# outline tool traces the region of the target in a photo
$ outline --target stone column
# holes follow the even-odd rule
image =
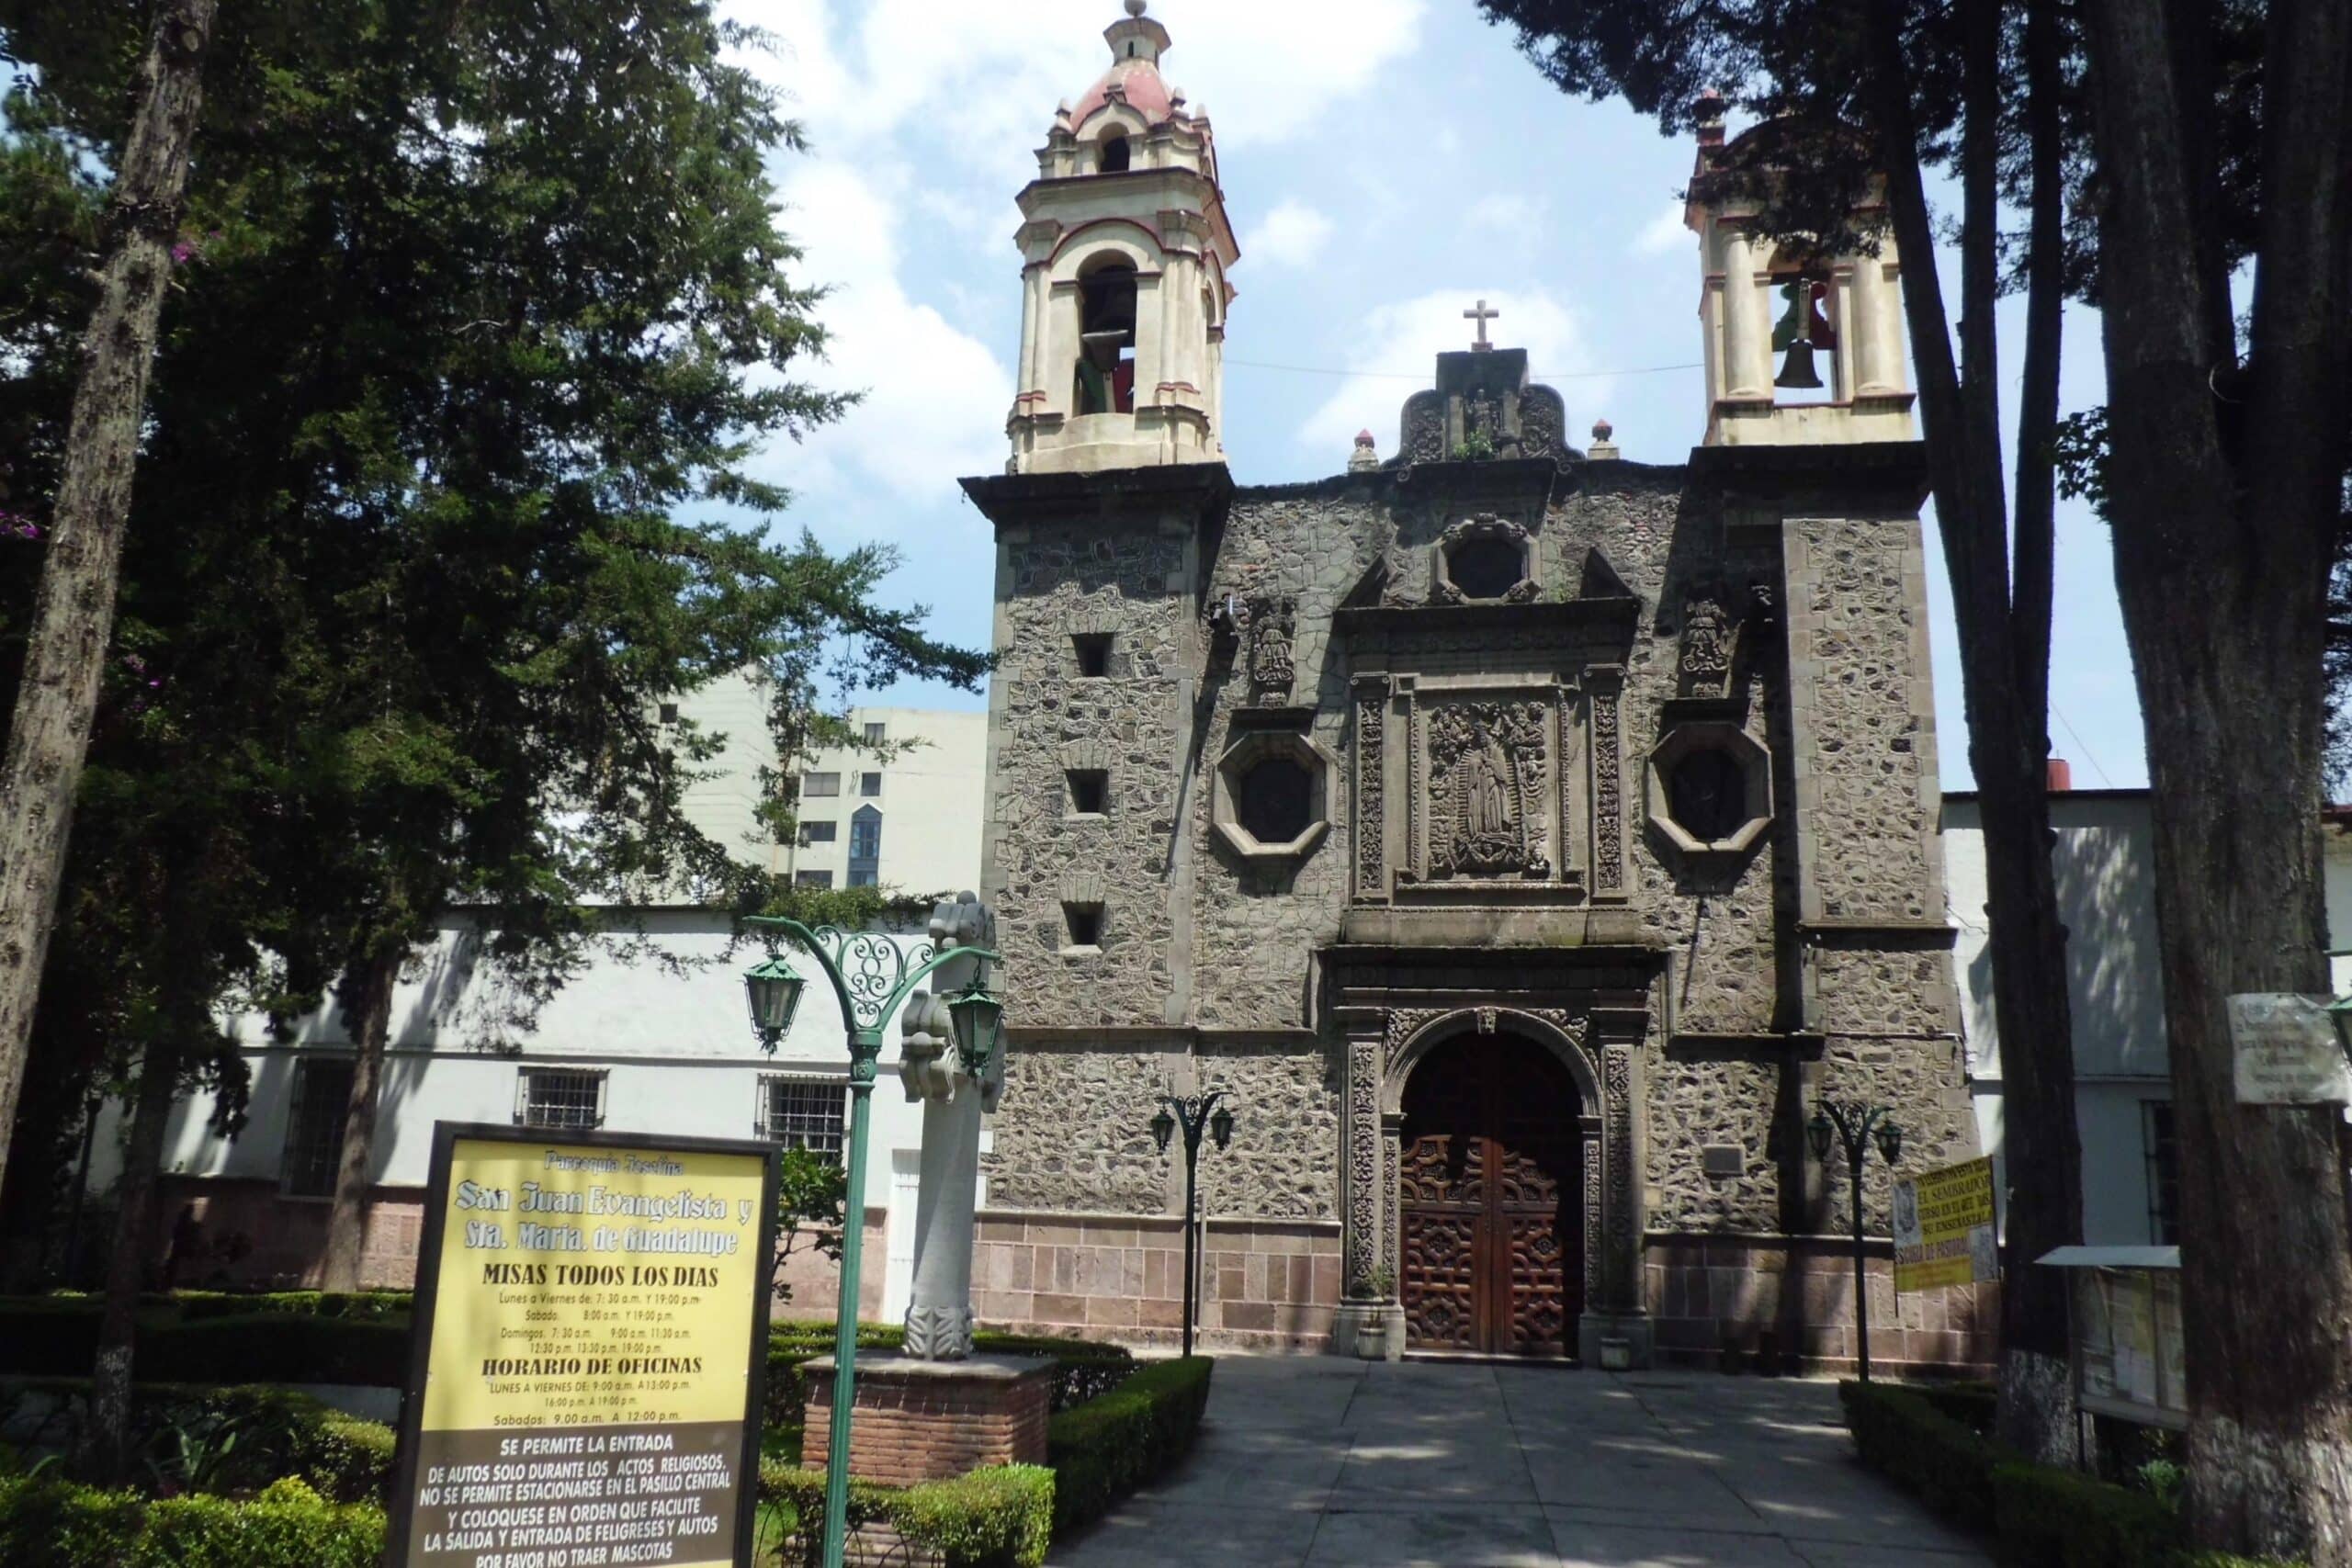
[[[1724,231],[1724,357],[1723,398],[1770,402],[1774,398],[1770,344],[1771,326],[1763,290],[1758,282],[1757,247],[1746,230],[1726,226]]]
[[[925,1360],[959,1360],[971,1354],[974,1316],[970,1304],[979,1133],[982,1120],[982,1091],[967,1075],[956,1073],[948,1097],[925,1099],[911,1290],[905,1323],[907,1355]]]
[[[1854,357],[1854,383],[1857,396],[1897,395],[1905,389],[1899,292],[1890,274],[1895,267],[1891,256],[1883,255],[1858,258],[1854,265],[1851,339]]]

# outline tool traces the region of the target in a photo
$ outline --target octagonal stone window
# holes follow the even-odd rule
[[[1338,764],[1328,750],[1306,736],[1284,732],[1262,732],[1243,736],[1227,748],[1216,765],[1212,809],[1216,829],[1229,850],[1248,860],[1263,862],[1299,858],[1310,853],[1329,831],[1330,784]]]
[[[1736,726],[1729,723],[1685,723],[1669,732],[1648,756],[1645,806],[1650,824],[1686,856],[1730,856],[1752,849],[1770,823],[1772,810],[1770,753]]]
[[[1535,596],[1533,540],[1523,527],[1488,513],[1457,522],[1442,536],[1435,558],[1435,592],[1440,603],[1523,602]]]

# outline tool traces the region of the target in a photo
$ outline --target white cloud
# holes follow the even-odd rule
[[[864,390],[865,400],[838,423],[810,434],[803,446],[773,448],[759,466],[764,475],[819,497],[877,486],[909,502],[934,502],[952,493],[957,477],[1001,469],[1004,457],[1003,418],[1012,397],[1012,374],[983,344],[956,328],[938,309],[910,298],[899,275],[904,174],[884,166],[859,172],[832,162],[804,160],[789,170],[785,223],[807,252],[799,276],[834,288],[816,313],[831,335],[827,359],[801,369],[805,380],[829,390]],[[892,532],[887,513],[861,513],[856,526],[868,536]]]
[[[1268,266],[1304,268],[1317,259],[1333,231],[1333,223],[1326,215],[1295,198],[1286,198],[1269,214],[1261,225],[1250,234],[1242,248],[1244,254]]]
[[[1524,232],[1533,228],[1544,217],[1545,204],[1542,199],[1513,192],[1489,193],[1470,205],[1464,215],[1469,226],[1514,232]]]
[[[1475,286],[1435,292],[1376,307],[1362,321],[1347,367],[1352,374],[1299,429],[1299,445],[1320,455],[1346,454],[1358,429],[1374,431],[1384,457],[1394,454],[1400,407],[1416,388],[1432,385],[1437,353],[1470,347],[1473,325],[1461,315],[1467,303],[1482,296]],[[1483,294],[1500,317],[1488,329],[1498,344],[1528,349],[1536,381],[1551,376],[1566,401],[1571,436],[1586,428],[1607,401],[1614,380],[1593,377],[1585,331],[1576,312],[1546,290]]]
[[[1695,237],[1685,225],[1685,206],[1679,202],[1663,210],[1636,234],[1630,248],[1636,254],[1645,255],[1662,254],[1695,243]]]

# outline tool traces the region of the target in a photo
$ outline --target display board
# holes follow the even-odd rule
[[[2185,1427],[2187,1421],[2185,1359],[2178,1272],[2175,1269],[2098,1269],[2076,1271],[2074,1292],[2075,1347],[2081,1401],[2086,1409],[2143,1424]]]
[[[1999,1271],[1991,1159],[1981,1158],[1895,1181],[1893,1206],[1894,1289],[1902,1292],[1996,1280]]]
[[[750,1568],[776,1190],[776,1151],[768,1145],[442,1123],[436,1127],[387,1562],[400,1568]]]

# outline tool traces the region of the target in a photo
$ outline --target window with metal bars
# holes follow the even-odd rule
[[[338,1161],[346,1124],[355,1066],[350,1059],[323,1057],[298,1061],[281,1172],[281,1190],[289,1196],[325,1198],[334,1195]]]
[[[841,1079],[778,1077],[762,1078],[758,1135],[788,1148],[806,1148],[838,1163],[842,1154],[846,1086]]]
[[[525,1068],[520,1071],[515,1122],[524,1126],[591,1131],[603,1123],[606,1074],[601,1070]]]
[[[2173,1105],[2169,1101],[2143,1100],[2143,1142],[2152,1244],[2161,1246],[2177,1245],[2178,1238],[2178,1194],[2179,1174]]]

